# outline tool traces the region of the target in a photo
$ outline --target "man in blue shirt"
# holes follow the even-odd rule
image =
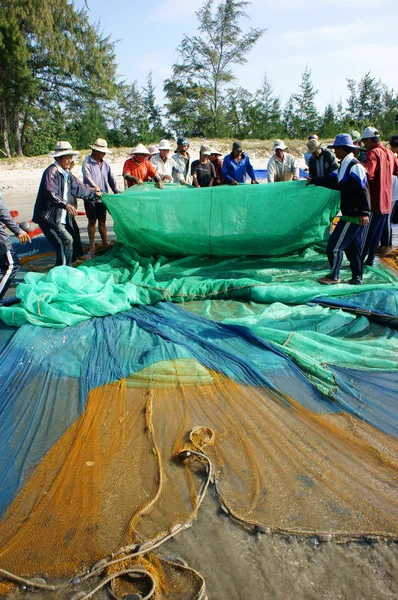
[[[104,193],[109,193],[110,188],[115,194],[120,193],[116,181],[109,164],[105,159],[106,154],[110,154],[112,152],[108,149],[106,140],[98,138],[91,147],[92,153],[84,159],[82,166],[83,183]],[[88,221],[88,233],[90,246],[88,254],[95,255],[95,235],[96,223],[98,219],[98,228],[103,246],[109,246],[108,242],[106,226],[106,206],[99,200],[96,202],[85,202],[85,208]]]
[[[246,175],[247,173],[251,179],[251,184],[256,184],[260,183],[256,179],[254,169],[247,154],[244,153],[240,142],[234,141],[232,152],[223,159],[222,176],[226,184],[235,185],[239,183],[245,183]]]

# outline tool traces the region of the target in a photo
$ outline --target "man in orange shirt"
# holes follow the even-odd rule
[[[153,179],[156,183],[156,187],[163,189],[163,185],[161,182],[160,177],[152,163],[145,159],[151,154],[149,151],[143,144],[138,144],[131,152],[131,158],[126,161],[123,168],[123,177],[127,183],[128,188],[134,185],[141,185],[149,180],[149,178]]]

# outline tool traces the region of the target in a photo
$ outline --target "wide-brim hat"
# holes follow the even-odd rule
[[[308,140],[307,144],[307,148],[310,153],[314,153],[314,152],[322,147],[322,144],[317,140],[313,138],[310,140]]]
[[[216,155],[220,156],[223,154],[217,150],[213,148],[210,149],[210,154],[212,155]]]
[[[333,143],[333,144],[326,146],[329,148],[343,147],[347,147],[352,149],[354,150],[358,150],[358,146],[354,145],[352,140],[351,135],[343,133],[337,135]]]
[[[106,140],[105,140],[101,138],[97,138],[92,146],[91,144],[90,147],[94,150],[108,154],[112,154],[112,151],[108,149],[107,143]]]
[[[54,151],[49,153],[48,156],[54,158],[55,158],[68,155],[73,155],[75,156],[81,154],[77,151],[73,150],[71,145],[69,142],[65,141],[59,141],[56,145]]]
[[[170,150],[172,149],[170,144],[168,140],[166,140],[164,139],[160,141],[158,147],[159,150]]]
[[[287,149],[287,147],[283,141],[284,140],[274,140],[274,144],[272,150],[273,151],[278,150],[276,149],[285,150]]]
[[[144,154],[149,155],[152,153],[141,143],[131,150],[130,155],[139,154]]]

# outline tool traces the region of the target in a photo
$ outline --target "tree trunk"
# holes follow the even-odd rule
[[[17,150],[18,156],[23,156],[22,144],[22,140],[20,124],[20,115],[18,111],[16,111],[15,114],[15,135],[17,146]]]
[[[0,128],[3,139],[4,146],[7,158],[11,158],[10,148],[8,136],[8,126],[6,109],[6,105],[4,97],[1,98],[0,115]]]

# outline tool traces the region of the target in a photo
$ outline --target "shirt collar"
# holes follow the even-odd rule
[[[59,161],[54,161],[54,163],[56,166],[58,171],[65,177],[67,177],[69,172],[70,171],[65,171],[58,162]]]

